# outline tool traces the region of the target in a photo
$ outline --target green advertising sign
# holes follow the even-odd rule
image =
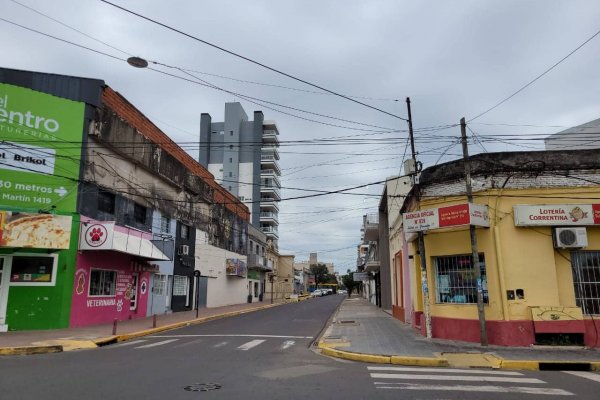
[[[79,178],[84,115],[84,103],[69,100],[21,87],[0,83],[0,208],[12,208],[42,210],[50,210],[54,206],[56,211],[76,212],[77,184]]]

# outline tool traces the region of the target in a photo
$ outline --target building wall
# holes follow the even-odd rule
[[[554,249],[552,239],[552,227],[514,227],[513,206],[519,204],[587,204],[591,202],[585,198],[600,196],[600,187],[581,188],[553,187],[550,192],[558,198],[548,198],[548,188],[526,189],[488,190],[485,196],[476,196],[476,203],[489,205],[491,228],[477,228],[478,251],[485,255],[489,303],[485,308],[490,344],[517,345],[528,345],[535,342],[531,307],[572,307],[576,306],[572,277],[569,251]],[[442,256],[471,254],[469,228],[455,228],[446,230],[429,231],[425,236],[427,267],[433,331],[433,337],[474,341],[479,341],[477,308],[475,304],[436,304],[435,256]],[[584,250],[600,250],[600,226],[587,226],[589,246]],[[462,203],[467,199],[450,202],[438,200],[434,201],[422,201],[422,208],[430,208]],[[524,290],[524,299],[507,300],[506,290]],[[416,260],[415,271],[419,271],[420,265],[413,241],[411,254]],[[594,320],[584,321],[589,331],[593,331]],[[419,299],[413,295],[417,311],[422,311]],[[412,288],[419,287],[420,276],[413,279]],[[588,332],[585,337],[586,343],[593,345],[593,339]],[[415,324],[424,329],[424,324],[416,319]],[[555,324],[555,330],[561,331],[560,324]]]
[[[246,277],[230,276],[226,276],[226,259],[231,258],[238,259],[247,262],[248,257],[206,244],[196,244],[195,269],[200,271],[201,275],[209,277],[207,289],[207,307],[215,307],[245,303],[248,295],[248,281]]]

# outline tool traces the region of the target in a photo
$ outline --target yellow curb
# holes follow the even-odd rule
[[[55,339],[53,340],[47,340],[43,341],[33,342],[32,345],[37,346],[61,346],[63,351],[71,351],[75,350],[96,348],[98,347],[93,340],[83,340],[61,339]]]
[[[590,362],[590,369],[593,371],[600,371],[600,362]]]
[[[91,340],[98,346],[102,346],[114,342],[118,341],[118,335],[113,335],[115,336],[109,336],[95,339]]]
[[[29,355],[38,354],[53,353],[62,352],[63,350],[62,346],[58,345],[53,345],[51,346],[33,346],[11,347],[4,347],[0,348],[0,355]]]
[[[500,369],[523,370],[539,370],[539,361],[529,360],[502,360],[499,367]]]
[[[339,350],[331,348],[322,348],[321,353],[328,356],[344,359],[350,360],[370,363],[389,364],[391,363],[391,357],[389,356],[357,353]]]
[[[319,342],[318,347],[322,349],[325,348],[348,347],[352,344],[349,342],[342,341],[336,342],[332,342],[323,341]]]
[[[391,356],[391,364],[399,365],[412,366],[418,366],[441,367],[448,367],[449,365],[448,360],[443,358],[429,357],[422,357],[400,356]]]

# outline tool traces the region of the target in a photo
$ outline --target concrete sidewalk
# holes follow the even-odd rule
[[[133,320],[119,321],[117,325],[117,333],[113,336],[113,324],[96,325],[82,328],[74,328],[54,330],[16,331],[0,333],[0,355],[17,355],[46,353],[98,347],[100,345],[122,341],[162,331],[200,323],[264,309],[284,304],[282,299],[271,305],[268,301],[246,304],[242,304],[212,308],[198,309],[198,318],[196,318],[196,310],[160,315],[156,316],[156,327],[153,327],[153,317],[147,317]]]
[[[408,365],[468,367],[478,367],[537,370],[541,368],[557,368],[563,365],[565,370],[570,367],[594,370],[600,370],[600,350],[580,347],[566,348],[550,348],[546,346],[520,347],[490,346],[483,348],[478,344],[465,342],[425,338],[409,325],[399,321],[362,298],[354,297],[343,302],[319,342],[323,354],[335,357],[367,362]]]

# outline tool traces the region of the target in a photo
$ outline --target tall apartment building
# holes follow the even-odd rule
[[[225,103],[224,122],[212,122],[211,116],[206,113],[201,113],[199,162],[209,170],[220,184],[231,193],[239,198],[251,210],[251,224],[261,229],[276,246],[279,238],[278,231],[278,218],[281,183],[280,179],[281,171],[279,165],[279,133],[275,121],[266,121],[261,111],[254,111],[254,120],[250,120],[239,102]]]

